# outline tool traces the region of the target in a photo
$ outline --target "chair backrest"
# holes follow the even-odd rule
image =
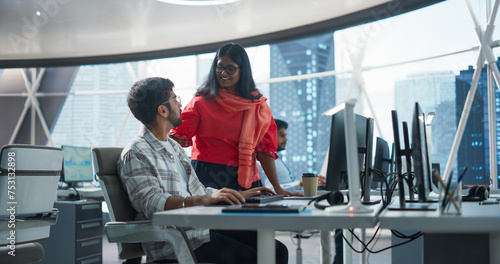
[[[12,198],[17,198],[18,202],[16,210],[16,215],[24,215],[48,212],[52,211],[57,195],[58,184],[62,168],[63,157],[62,148],[57,148],[44,146],[15,144],[3,146],[0,151],[0,187],[2,187],[2,191],[0,191],[0,216],[9,214],[8,210]],[[16,180],[14,187],[12,180]],[[11,193],[6,191],[11,189]]]
[[[93,151],[95,170],[98,177],[109,212],[111,221],[134,221],[137,214],[131,203],[127,193],[123,186],[117,170],[117,162],[123,149],[122,147],[95,147],[91,150]],[[145,255],[145,254],[140,243],[118,243],[119,255],[121,259],[127,259]]]
[[[0,237],[7,238],[0,240],[0,263],[10,264],[31,263],[41,260],[45,255],[44,248],[38,241],[48,238],[50,234],[50,228],[57,222],[58,212],[54,207],[54,202],[57,197],[58,184],[62,168],[63,157],[62,148],[33,145],[14,144],[3,146],[0,151],[0,225],[6,228],[0,228]],[[14,214],[16,219],[15,225],[8,225],[8,221]],[[15,247],[11,246],[15,241]]]

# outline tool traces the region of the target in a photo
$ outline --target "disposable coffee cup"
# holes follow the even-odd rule
[[[304,191],[304,196],[316,196],[317,194],[318,180],[318,174],[314,173],[304,173],[302,176],[303,185]]]

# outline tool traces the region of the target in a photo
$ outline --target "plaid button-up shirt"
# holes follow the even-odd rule
[[[181,181],[183,180],[179,175],[174,157],[176,155],[182,164],[188,177],[188,188],[187,192],[192,196],[197,196],[212,193],[218,190],[210,188],[205,188],[196,175],[184,150],[173,140],[167,136],[166,140],[173,144],[175,153],[170,153],[161,141],[160,141],[144,126],[139,134],[125,147],[117,164],[121,179],[127,191],[133,206],[138,213],[136,220],[152,219],[153,214],[158,211],[163,211],[167,199],[171,196],[181,196],[186,190],[181,191]],[[147,242],[142,244],[143,248],[148,256],[154,260],[171,259],[175,259],[173,248],[168,242]],[[208,229],[195,229],[187,232],[190,242],[194,249],[209,241],[209,233]]]

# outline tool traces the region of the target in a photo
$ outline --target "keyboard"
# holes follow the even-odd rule
[[[260,204],[267,203],[284,199],[284,195],[261,195],[252,197],[246,199],[246,203],[255,203]]]

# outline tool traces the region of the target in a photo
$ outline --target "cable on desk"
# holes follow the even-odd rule
[[[367,249],[369,252],[374,254],[382,252],[388,249],[394,248],[408,243],[413,241],[423,235],[424,234],[421,234],[417,236],[418,237],[413,238],[401,243],[387,247],[376,251],[372,251]]]
[[[381,236],[382,232],[379,233],[374,233],[376,234],[372,237],[376,237],[376,240],[374,241],[372,246],[371,249],[369,249],[367,248],[368,253],[366,259],[368,264],[369,262],[369,257],[370,257],[372,253],[371,253],[373,249],[378,242]],[[367,245],[367,247],[370,242],[371,244],[371,240]],[[377,227],[380,228],[380,225]],[[376,231],[378,232],[378,230]]]
[[[387,196],[385,195],[384,194],[384,186],[385,184],[385,189],[386,191],[389,185],[386,178],[387,178],[387,175],[386,175],[381,171],[377,169],[373,169],[371,170],[374,176],[376,176],[382,180],[382,183],[380,189],[380,194],[382,201],[383,205],[387,200]]]
[[[353,236],[354,237],[363,245],[363,249],[361,252],[357,252],[359,253],[363,252],[365,250],[369,251],[367,247],[369,246],[371,242],[372,242],[379,231],[380,229],[380,225],[379,225],[376,230],[373,236],[372,237],[366,244],[356,235],[352,229],[348,229]],[[344,238],[345,240],[345,237]]]
[[[372,242],[374,238],[377,234],[380,228],[380,226],[378,226],[376,231],[373,236],[368,243],[365,244],[353,231],[352,229],[348,229],[351,233],[362,246],[362,250],[358,250],[354,249],[353,245],[348,241],[346,237],[342,234],[344,240],[354,252],[359,253],[363,253],[365,250],[373,254],[379,253],[389,249],[397,247],[408,243],[417,239],[423,235],[420,231],[410,236],[406,236],[397,231],[393,231],[397,233],[398,233],[397,237],[402,236],[399,238],[404,238],[408,239],[408,240],[401,243],[384,248],[379,250],[373,251],[374,250],[368,248],[368,245]],[[392,229],[391,232],[393,232]]]
[[[77,189],[76,187],[72,186],[70,188],[74,189],[76,193],[73,197],[71,193],[67,196],[70,197],[72,199],[76,200],[80,200],[82,199],[82,195],[80,193]]]
[[[420,237],[423,234],[420,231],[415,233],[415,234],[410,235],[406,235],[396,230],[391,230],[392,233],[397,237],[403,239],[411,239]]]

